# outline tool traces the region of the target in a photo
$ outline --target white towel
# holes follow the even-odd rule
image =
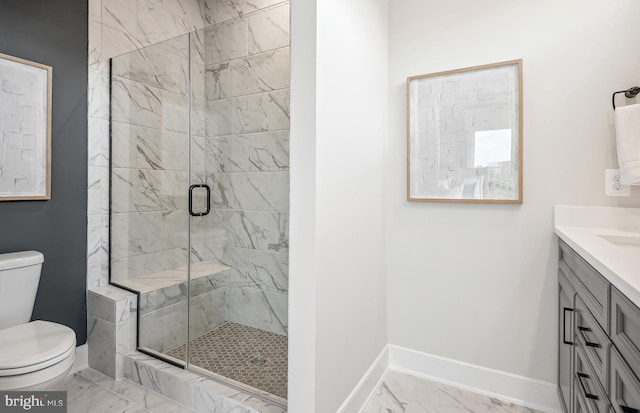
[[[624,185],[640,185],[640,104],[634,104],[616,108],[615,113],[615,123],[617,146],[618,162],[620,170],[621,183]]]

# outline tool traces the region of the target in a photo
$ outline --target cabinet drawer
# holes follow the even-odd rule
[[[605,332],[609,332],[609,282],[594,269],[582,258],[565,243],[561,240],[559,240],[560,267],[570,280],[573,278],[567,272],[572,273],[578,281],[574,286],[578,294]]]
[[[612,404],[616,413],[637,413],[640,409],[640,382],[627,365],[618,351],[614,348],[611,349],[611,390],[610,395]]]
[[[640,310],[631,302],[618,290],[612,286],[611,301],[611,339],[636,376],[640,378]]]
[[[608,413],[609,401],[607,396],[595,372],[587,361],[586,355],[582,346],[576,343],[575,350],[575,376],[574,378],[576,389],[580,397],[584,397],[587,410],[591,413]]]
[[[600,382],[605,389],[609,389],[607,380],[608,376],[608,354],[610,346],[610,341],[601,328],[587,309],[580,297],[577,297],[575,303],[575,334],[576,340],[583,349]]]

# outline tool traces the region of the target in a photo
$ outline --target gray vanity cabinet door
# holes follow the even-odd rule
[[[640,382],[623,359],[620,353],[612,347],[610,364],[611,372],[611,384],[610,399],[616,413],[636,413],[640,411]]]
[[[574,285],[579,296],[580,296],[595,319],[607,334],[609,330],[609,282],[592,267],[581,257],[567,245],[560,240],[560,260],[559,265],[570,279],[574,278],[579,281]],[[573,275],[568,275],[570,271]]]
[[[572,364],[573,360],[573,340],[574,342],[573,330],[574,300],[575,292],[561,270],[558,271],[559,291],[559,349],[558,391],[560,396],[560,400],[565,413],[573,412],[572,402],[573,376]]]
[[[613,286],[611,292],[611,339],[623,357],[630,366],[633,372],[640,378],[640,310],[619,291]]]

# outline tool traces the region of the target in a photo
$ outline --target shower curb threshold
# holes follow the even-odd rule
[[[219,382],[188,371],[137,351],[129,353],[124,356],[124,377],[140,385],[163,395],[186,407],[199,413],[222,412],[232,411],[236,413],[287,413],[286,407],[262,399],[256,396],[236,389]]]

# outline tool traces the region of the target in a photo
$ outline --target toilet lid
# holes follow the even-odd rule
[[[54,361],[75,348],[76,338],[74,331],[64,325],[39,320],[5,329],[0,331],[0,376],[2,370],[19,369],[31,366],[43,368],[48,366],[48,361]]]

